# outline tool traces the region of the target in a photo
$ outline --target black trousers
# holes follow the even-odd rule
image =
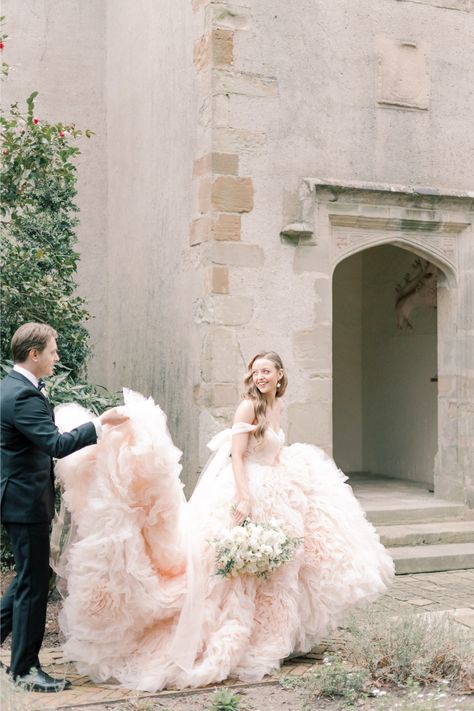
[[[39,666],[39,651],[41,647],[45,629],[49,579],[49,523],[30,524],[5,522],[4,525],[8,533],[15,561],[16,575],[1,600],[0,609],[1,643],[12,632],[11,655],[11,671],[14,676],[26,674],[32,666]]]

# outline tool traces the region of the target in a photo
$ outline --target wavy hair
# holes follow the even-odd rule
[[[262,440],[267,427],[266,417],[267,405],[267,400],[258,389],[254,383],[252,374],[254,362],[259,359],[266,359],[271,361],[277,370],[283,370],[283,374],[279,381],[280,386],[276,392],[276,397],[282,397],[286,390],[288,381],[280,356],[275,351],[261,351],[254,356],[249,362],[247,367],[248,371],[244,379],[245,390],[242,396],[243,399],[250,399],[254,405],[256,424],[257,426],[254,435],[257,441]]]

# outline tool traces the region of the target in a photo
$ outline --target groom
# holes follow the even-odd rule
[[[34,691],[55,692],[70,687],[69,681],[52,678],[41,669],[38,654],[44,637],[49,580],[49,526],[54,514],[54,486],[53,457],[61,458],[96,442],[103,425],[118,425],[128,419],[115,408],[67,433],[61,434],[54,423],[53,409],[41,390],[43,377],[51,376],[59,359],[56,342],[57,332],[49,325],[37,323],[26,323],[17,330],[12,339],[13,368],[0,384],[1,432],[1,507],[2,521],[8,533],[15,561],[16,575],[1,601],[1,643],[12,632],[11,659],[11,676],[22,686]]]

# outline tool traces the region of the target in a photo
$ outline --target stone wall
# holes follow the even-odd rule
[[[465,144],[474,101],[467,79],[473,59],[471,37],[474,21],[471,5],[365,0],[357,4],[345,2],[302,2],[297,13],[288,2],[212,2],[203,0],[193,3],[203,32],[196,40],[195,62],[198,74],[206,73],[205,91],[201,95],[201,114],[212,115],[208,141],[212,151],[233,161],[233,177],[222,181],[217,170],[198,177],[201,218],[193,226],[194,246],[207,258],[215,286],[232,306],[227,315],[213,307],[201,357],[206,369],[206,388],[227,387],[228,401],[202,403],[200,446],[231,412],[233,385],[247,358],[262,347],[280,351],[290,376],[287,409],[289,439],[311,441],[332,452],[332,272],[344,255],[363,248],[366,228],[370,244],[399,244],[418,253],[439,254],[438,265],[445,265],[444,252],[456,252],[460,243],[472,243],[469,198],[444,219],[458,225],[429,241],[414,236],[438,219],[436,194],[460,195],[474,186],[472,162]],[[305,176],[335,184],[372,184],[370,190],[413,195],[399,212],[380,194],[361,200],[371,204],[365,213],[352,196],[351,237],[345,236],[343,217],[340,224],[331,215],[330,205],[342,200],[337,191],[318,200]],[[454,457],[446,467],[443,463],[450,446],[445,441],[436,463],[438,490],[458,499],[468,470]],[[225,236],[215,226],[225,212],[234,229]],[[459,388],[460,365],[457,359],[450,371]],[[394,217],[387,231],[375,216]],[[454,289],[461,274],[448,268]],[[358,212],[368,214],[368,223],[357,223]],[[213,365],[226,359],[227,367],[219,370]],[[447,418],[441,414],[440,441]],[[231,185],[232,200],[223,193]],[[431,195],[425,202],[414,195]],[[212,165],[204,154],[197,158]],[[459,441],[452,431],[450,442]]]
[[[201,266],[189,249],[189,228],[192,206],[192,176],[196,134],[196,107],[193,59],[193,14],[190,5],[169,0],[123,0],[108,3],[107,24],[107,154],[108,290],[109,310],[103,333],[107,341],[108,384],[116,388],[126,385],[156,398],[168,415],[168,422],[175,442],[191,458],[195,458],[195,412],[193,408],[193,383],[199,380],[200,363],[195,357],[195,334],[192,327],[196,296],[201,280]]]

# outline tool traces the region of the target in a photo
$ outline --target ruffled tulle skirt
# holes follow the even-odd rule
[[[293,558],[264,579],[248,576],[224,578],[215,574],[212,539],[232,526],[230,508],[235,494],[231,462],[225,456],[212,479],[204,477],[188,503],[184,499],[180,477],[180,454],[171,441],[162,411],[151,401],[128,391],[126,398],[129,423],[105,432],[98,445],[80,451],[60,462],[57,470],[64,486],[64,501],[71,514],[73,535],[56,567],[68,586],[60,621],[65,637],[64,651],[81,672],[101,681],[113,678],[130,688],[153,691],[166,687],[198,686],[221,681],[231,676],[252,682],[275,670],[290,653],[307,651],[339,623],[352,606],[373,600],[385,591],[393,576],[393,563],[336,465],[320,449],[303,443],[281,448],[278,465],[271,466],[248,460],[246,466],[252,504],[252,520],[263,523],[276,518],[288,536],[305,539]],[[87,418],[87,414],[74,406],[63,406],[56,415],[66,429]]]

